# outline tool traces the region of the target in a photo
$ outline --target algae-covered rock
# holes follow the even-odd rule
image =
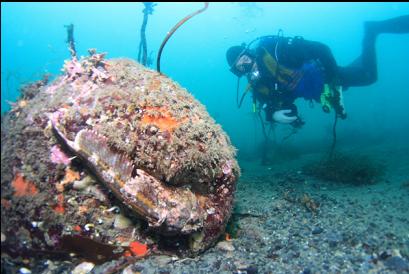
[[[204,107],[188,92],[170,79],[131,60],[123,59],[106,60],[103,55],[90,50],[90,57],[65,61],[64,74],[48,85],[31,85],[39,89],[35,96],[14,107],[2,120],[1,182],[2,196],[1,224],[6,240],[3,246],[10,255],[26,254],[33,250],[58,252],[60,257],[66,252],[95,261],[103,261],[125,255],[141,255],[133,248],[136,242],[147,245],[149,250],[171,250],[184,254],[197,254],[213,244],[224,230],[231,213],[236,181],[240,172],[235,157],[235,152],[227,136],[209,115]],[[129,226],[115,226],[116,214],[123,214],[133,223]],[[96,183],[80,188],[75,186],[85,179]]]

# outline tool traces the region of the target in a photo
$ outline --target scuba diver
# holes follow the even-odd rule
[[[377,81],[377,68],[375,44],[377,35],[383,33],[409,33],[409,14],[383,21],[369,21],[364,24],[365,29],[361,56],[348,66],[344,67],[339,67],[328,46],[319,42],[306,40],[299,36],[291,38],[282,36],[280,32],[276,35],[259,37],[254,40],[248,45],[233,46],[228,49],[226,56],[231,72],[240,78],[246,74],[249,84],[240,102],[239,108],[247,91],[251,89],[253,94],[253,103],[259,102],[259,106],[265,111],[266,121],[284,124],[291,124],[295,129],[300,127],[305,123],[298,114],[297,108],[294,103],[295,99],[300,98],[320,103],[325,112],[330,112],[333,107],[337,118],[346,119],[346,114],[342,97],[342,90],[356,86],[367,86]],[[254,42],[258,42],[255,48],[250,47]]]

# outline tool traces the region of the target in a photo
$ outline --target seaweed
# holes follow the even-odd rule
[[[351,155],[340,153],[336,153],[332,157],[323,159],[317,162],[310,163],[304,166],[303,170],[305,174],[324,180],[339,183],[343,183],[357,185],[373,184],[380,181],[385,175],[386,166],[372,159],[368,156],[362,155]]]

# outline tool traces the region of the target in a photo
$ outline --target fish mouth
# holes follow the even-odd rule
[[[113,150],[108,144],[108,138],[100,134],[93,130],[85,129],[80,130],[75,136],[74,141],[69,140],[56,119],[50,119],[53,131],[59,141],[63,143],[69,150],[79,157],[101,183],[110,190],[115,196],[118,199],[140,217],[148,222],[149,226],[158,229],[163,233],[171,235],[184,234],[189,234],[202,228],[206,215],[198,198],[189,188],[184,188],[169,186],[152,176],[142,169],[136,168],[130,159],[124,154]]]

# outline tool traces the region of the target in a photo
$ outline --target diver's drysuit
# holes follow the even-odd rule
[[[249,73],[247,77],[253,91],[254,99],[264,105],[267,121],[272,121],[272,114],[278,110],[289,109],[293,111],[289,116],[298,116],[296,107],[294,103],[295,99],[301,97],[307,100],[315,100],[325,106],[325,100],[330,98],[330,104],[342,118],[346,118],[342,103],[342,97],[334,99],[334,94],[341,96],[339,88],[346,89],[353,86],[367,86],[377,81],[377,69],[375,43],[377,35],[381,33],[409,33],[409,15],[406,15],[383,21],[366,22],[361,55],[349,65],[344,67],[338,66],[328,46],[319,42],[306,40],[301,37],[268,36],[260,38],[258,44],[254,50],[249,51],[255,59],[258,66],[258,73]],[[328,87],[334,91],[329,93],[332,98],[323,96],[328,91]],[[293,125],[298,126],[302,124],[299,118]]]

